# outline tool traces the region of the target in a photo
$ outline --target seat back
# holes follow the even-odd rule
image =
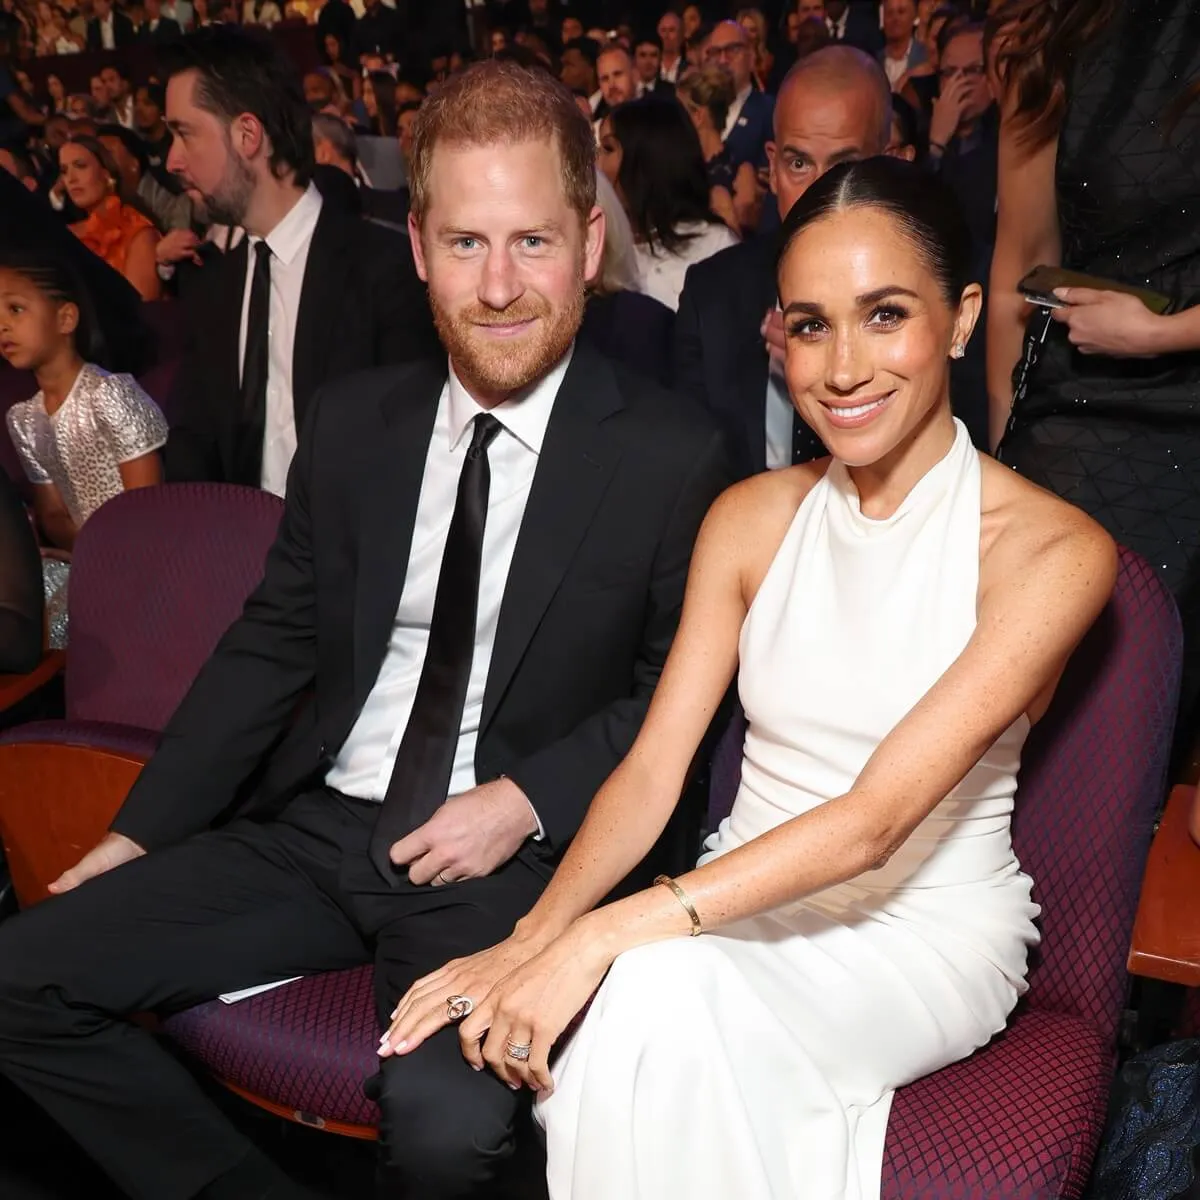
[[[1072,1014],[1090,1021],[1106,1038],[1114,1038],[1127,986],[1125,961],[1155,814],[1163,798],[1178,695],[1182,637],[1176,604],[1149,565],[1136,553],[1122,548],[1117,582],[1110,602],[1072,656],[1048,712],[1031,733],[1023,752],[1013,823],[1013,843],[1022,867],[1034,879],[1034,898],[1041,906],[1042,944],[1030,960],[1028,1004],[1041,1009]],[[739,710],[717,746],[712,764],[709,814],[713,826],[729,812],[739,783],[746,720]]]
[[[257,490],[225,484],[185,483],[124,492],[98,509],[80,531],[73,557],[69,596],[69,639],[65,685],[67,719],[111,722],[161,731],[211,652],[261,578],[266,554],[275,536],[283,505],[277,497]]]

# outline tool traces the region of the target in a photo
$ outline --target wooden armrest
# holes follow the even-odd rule
[[[1196,789],[1189,784],[1173,788],[1151,848],[1143,883],[1127,966],[1133,974],[1188,986],[1200,986],[1200,902],[1200,848],[1190,838],[1189,822]]]
[[[45,685],[61,671],[65,664],[65,652],[60,650],[50,650],[45,653],[37,666],[28,674],[0,674],[0,714],[7,711]]]
[[[89,747],[43,743],[0,745],[0,836],[18,900],[24,908],[49,896],[48,885],[100,841],[144,764],[144,758]]]

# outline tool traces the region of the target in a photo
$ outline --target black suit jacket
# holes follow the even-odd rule
[[[297,430],[302,426],[313,395],[321,385],[371,366],[403,362],[426,356],[443,357],[429,318],[425,290],[415,272],[408,238],[325,203],[309,249],[295,336],[292,380]],[[261,431],[246,423],[241,412],[239,338],[249,248],[246,240],[226,256],[209,258],[186,293],[188,342],[169,409],[174,419],[164,456],[167,480],[213,480],[259,486],[258,473],[242,478],[237,464],[256,457],[246,442],[257,437],[257,459],[261,460]]]
[[[113,31],[115,48],[120,49],[134,44],[138,39],[131,20],[118,10],[113,9]],[[86,47],[88,51],[103,51],[103,47],[99,20],[94,18],[88,21],[86,29]]]
[[[658,300],[637,292],[621,291],[607,295],[593,295],[588,300],[580,335],[588,339],[607,356],[665,386],[672,386],[672,337],[676,315]]]
[[[179,40],[183,37],[183,31],[178,22],[170,18],[163,17],[158,20],[157,28],[151,29],[148,19],[138,32],[138,39],[143,43],[158,45],[170,44]]]
[[[629,748],[639,729],[677,626],[693,544],[703,515],[728,480],[723,438],[693,405],[625,371],[580,340],[553,408],[505,588],[485,694],[475,762],[479,781],[509,775],[529,797],[546,829],[547,841],[528,848],[547,873],[578,827],[592,796]],[[204,828],[234,804],[273,746],[283,738],[252,803],[262,812],[275,810],[300,788],[322,778],[351,730],[381,669],[405,578],[426,454],[446,373],[444,361],[375,370],[331,385],[312,406],[293,465],[284,516],[261,583],[196,680],[112,826],[146,848],[171,843]],[[296,716],[298,702],[312,690],[313,698]]]
[[[872,56],[876,55],[884,48],[884,39],[880,25],[878,5],[862,0],[851,0],[848,7],[844,39],[839,43],[835,37],[835,44],[844,44],[859,49]]]

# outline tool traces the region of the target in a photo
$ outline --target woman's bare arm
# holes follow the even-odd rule
[[[154,301],[160,299],[162,284],[158,275],[155,251],[159,236],[157,231],[148,228],[140,231],[132,240],[127,251],[124,275],[137,290],[144,301]]]
[[[1057,138],[1036,149],[1027,142],[1014,115],[1014,102],[1009,98],[1003,106],[999,141],[997,233],[991,268],[987,325],[987,381],[989,401],[989,439],[994,451],[1003,434],[1012,406],[1012,373],[1020,358],[1030,307],[1017,290],[1017,283],[1036,265],[1060,266],[1062,254],[1056,195]]]
[[[53,546],[65,550],[72,550],[78,530],[57,486],[52,483],[33,486],[34,510],[38,526],[46,540]]]

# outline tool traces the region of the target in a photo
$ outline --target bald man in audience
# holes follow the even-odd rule
[[[742,477],[824,455],[824,447],[792,407],[782,373],[783,326],[777,300],[775,238],[763,236],[727,249],[688,270],[675,327],[675,387],[703,403],[726,427]],[[770,185],[781,219],[816,180],[838,163],[881,155],[889,142],[892,118],[891,90],[881,66],[867,55],[848,47],[828,47],[800,60],[785,78],[774,109],[774,139],[767,145]]]

